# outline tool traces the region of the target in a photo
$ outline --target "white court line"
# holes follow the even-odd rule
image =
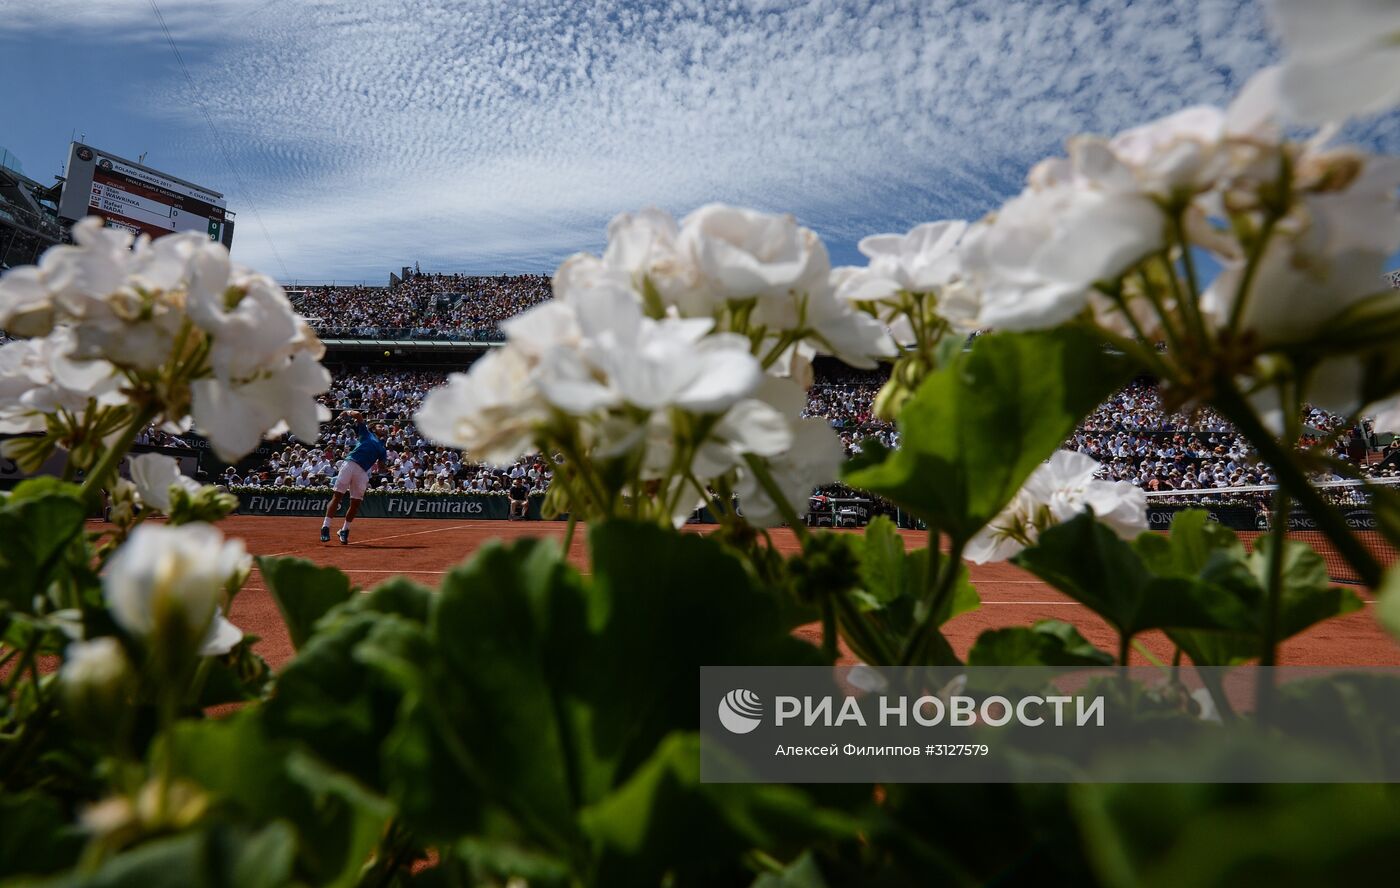
[[[347,548],[366,543],[370,543],[409,536],[442,532],[450,530],[483,527],[490,527],[497,522],[475,522],[431,529],[390,535],[355,541],[348,544]],[[338,547],[339,543],[331,544],[318,542],[314,544],[291,550],[272,554],[265,557],[276,557],[332,546]]]

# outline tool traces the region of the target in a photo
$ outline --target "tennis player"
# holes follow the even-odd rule
[[[364,420],[361,412],[352,410],[345,413],[353,423],[359,441],[341,465],[333,486],[333,496],[327,508],[320,534],[321,542],[330,542],[330,522],[338,510],[342,500],[348,493],[349,503],[342,528],[337,532],[341,545],[348,544],[350,526],[359,509],[368,486],[369,474],[375,463],[387,458],[387,451],[381,439],[387,433],[383,424],[376,424],[372,429]]]

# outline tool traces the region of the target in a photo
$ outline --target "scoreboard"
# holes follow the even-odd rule
[[[59,208],[60,217],[71,222],[92,214],[103,218],[106,225],[156,237],[176,232],[196,231],[228,246],[232,245],[233,221],[222,194],[75,141],[71,146]]]

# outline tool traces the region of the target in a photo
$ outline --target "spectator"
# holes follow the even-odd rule
[[[514,520],[525,520],[527,516],[529,492],[528,486],[523,476],[514,479],[509,489],[510,506],[509,519]]]

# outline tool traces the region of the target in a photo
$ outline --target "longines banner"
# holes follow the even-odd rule
[[[1258,510],[1249,505],[1175,504],[1150,505],[1148,507],[1148,525],[1151,530],[1169,531],[1175,513],[1189,509],[1200,509],[1206,511],[1210,520],[1235,530],[1259,530]]]
[[[357,517],[367,518],[432,518],[502,520],[509,518],[509,498],[502,495],[417,495],[402,493],[380,493],[370,492],[365,498]],[[240,501],[238,514],[278,516],[322,516],[332,497],[328,492],[295,492],[239,490],[237,494]],[[539,519],[543,496],[531,496],[528,514],[530,518]]]

